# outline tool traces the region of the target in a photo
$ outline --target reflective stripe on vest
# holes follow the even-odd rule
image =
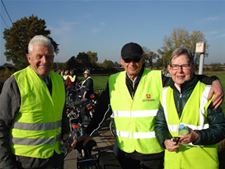
[[[205,120],[206,113],[205,111],[206,107],[204,106],[208,106],[210,102],[207,99],[210,88],[210,86],[207,86],[199,82],[196,86],[192,93],[183,110],[181,117],[181,119],[179,119],[177,111],[175,107],[175,105],[173,97],[173,91],[170,87],[166,87],[163,89],[162,96],[162,104],[164,108],[164,112],[168,127],[170,131],[173,136],[178,136],[178,130],[179,126],[181,123],[190,128],[194,130],[196,129],[200,130],[203,129],[207,129],[209,126],[207,122]],[[184,115],[186,115],[190,112],[197,115],[194,116],[196,122],[195,124],[187,123],[192,121],[192,119],[188,119],[185,117],[183,118]],[[196,110],[198,110],[197,113],[199,114],[196,114]],[[169,104],[170,108],[167,108]],[[173,116],[171,117],[172,113],[173,111]],[[171,118],[167,117],[170,115]],[[188,117],[193,117],[189,115]],[[185,121],[181,120],[183,119],[187,121]],[[167,112],[170,111],[170,114]],[[173,108],[172,109],[172,110],[169,109]],[[197,104],[192,104],[195,103]],[[198,107],[193,107],[196,106]]]
[[[13,128],[17,129],[26,130],[51,130],[61,127],[61,121],[56,121],[58,122],[41,123],[31,124],[33,123],[25,123],[15,122]]]
[[[17,83],[20,92],[21,100],[20,110],[16,115],[16,119],[12,129],[12,150],[15,155],[17,155],[38,158],[47,158],[51,157],[54,152],[61,153],[60,141],[59,140],[61,136],[61,124],[62,116],[65,100],[65,90],[63,82],[61,76],[56,73],[51,71],[49,75],[52,82],[52,93],[49,92],[47,86],[43,80],[36,74],[30,66],[24,69],[13,74]]]
[[[153,132],[134,132],[120,131],[117,130],[117,136],[127,138],[134,138],[138,139],[139,137],[139,139],[148,138],[155,138],[155,134],[154,130]]]
[[[113,112],[113,116],[111,117],[152,117],[156,116],[156,114],[158,110],[159,109],[154,109],[156,110],[142,110],[126,111],[116,110]]]
[[[146,154],[157,153],[163,151],[158,142],[155,136],[154,127],[154,118],[157,112],[159,105],[159,101],[160,95],[162,88],[161,71],[154,71],[144,70],[143,74],[136,90],[134,97],[132,99],[126,85],[126,75],[125,71],[110,76],[109,81],[110,103],[113,113],[117,135],[117,143],[120,149],[126,152],[132,152],[136,151],[140,153]]]
[[[53,145],[54,144],[58,141],[60,140],[61,135],[57,135],[56,137],[52,138],[15,138],[15,136],[12,140],[14,144],[23,145],[38,145],[45,144],[49,144]]]
[[[207,129],[209,126],[206,119],[207,115],[207,109],[210,102],[211,101],[207,101],[207,97],[209,92],[210,87],[200,82],[198,82],[183,109],[180,119],[179,119],[174,100],[173,91],[170,87],[163,89],[162,100],[162,105],[164,109],[164,112],[170,133],[174,136],[179,136],[178,128],[179,124],[184,124],[194,130],[196,129],[198,130]],[[216,145],[209,145],[205,146],[188,144],[188,145],[185,144],[180,146],[180,148],[175,152],[170,152],[165,149],[164,168],[167,169],[210,169],[218,169],[218,155]]]

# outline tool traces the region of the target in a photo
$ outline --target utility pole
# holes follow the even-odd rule
[[[199,63],[199,73],[200,75],[203,74],[203,69],[204,61],[205,47],[205,42],[201,41],[203,42],[200,42],[196,43],[196,48],[195,52],[199,54],[200,54]]]

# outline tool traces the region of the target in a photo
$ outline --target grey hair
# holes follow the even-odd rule
[[[180,57],[178,56],[182,55],[186,55],[189,61],[189,64],[194,64],[194,59],[193,55],[191,51],[184,47],[178,47],[180,48],[176,48],[173,52],[170,59],[170,64],[171,62],[174,58]]]
[[[54,48],[51,42],[51,41],[48,37],[41,35],[37,35],[33,37],[30,41],[28,45],[28,53],[32,52],[33,49],[33,45],[41,45],[48,46],[53,52],[54,50]]]

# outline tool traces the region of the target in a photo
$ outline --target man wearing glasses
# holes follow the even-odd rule
[[[129,169],[133,168],[137,169],[141,168],[150,169],[163,169],[163,163],[164,151],[159,144],[155,136],[154,127],[154,118],[158,110],[160,94],[164,85],[168,82],[169,78],[164,77],[160,70],[149,70],[144,67],[144,58],[143,56],[144,52],[142,48],[139,44],[131,42],[124,45],[121,51],[121,58],[120,62],[124,69],[124,71],[114,74],[110,76],[106,87],[99,98],[95,116],[87,128],[86,133],[92,135],[101,125],[108,112],[112,113],[114,120],[116,131],[116,155],[123,169]],[[219,96],[219,98],[223,96],[222,88],[217,79],[213,84],[216,84],[216,90]],[[197,77],[206,83],[211,84],[213,80],[208,77]],[[182,65],[183,69],[186,65]]]

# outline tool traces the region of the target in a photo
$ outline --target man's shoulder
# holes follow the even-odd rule
[[[18,76],[22,74],[24,74],[25,70],[26,72],[28,68],[27,67],[23,69],[17,71],[12,74],[14,76]]]
[[[6,80],[4,83],[4,85],[10,86],[12,84],[16,83],[16,81],[14,77],[15,76],[11,76],[7,79]]]
[[[6,80],[3,84],[2,88],[2,92],[3,92],[11,91],[12,89],[15,90],[13,89],[17,90],[18,88],[17,82],[16,81],[14,77],[15,76],[11,76],[7,79]]]
[[[148,76],[153,76],[157,77],[157,76],[161,78],[162,72],[161,70],[155,70],[145,69],[143,75],[146,74]]]

